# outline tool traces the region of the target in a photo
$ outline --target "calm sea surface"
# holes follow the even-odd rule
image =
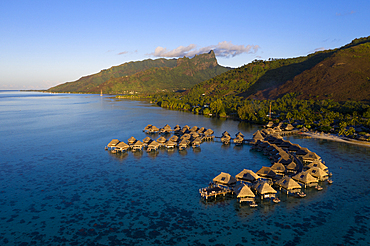
[[[162,109],[143,101],[119,100],[105,96],[91,95],[49,94],[12,91],[0,91],[0,245],[343,245],[370,245],[370,148],[328,141],[291,136],[290,140],[317,153],[326,163],[333,175],[334,184],[330,186],[323,184],[323,191],[306,190],[307,197],[302,199],[286,197],[283,193],[278,195],[282,202],[275,205],[265,202],[253,209],[248,206],[240,206],[235,199],[228,198],[206,203],[201,200],[198,191],[222,171],[235,175],[244,169],[258,170],[263,166],[271,165],[269,160],[259,152],[251,151],[249,145],[224,147],[220,142],[204,142],[198,152],[190,148],[183,152],[161,150],[156,154],[130,152],[119,155],[111,154],[103,149],[114,137],[125,142],[132,136],[140,140],[146,137],[143,128],[150,123],[160,128],[167,124],[174,128],[175,124],[212,128],[219,137],[225,129],[232,135],[240,131],[249,139],[259,127],[235,121],[214,119],[183,112]]]

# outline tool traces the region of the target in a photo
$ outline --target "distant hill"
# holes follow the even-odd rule
[[[337,49],[321,51],[307,56],[287,59],[269,59],[268,61],[256,60],[248,64],[217,76],[201,83],[183,93],[193,98],[197,98],[204,94],[211,97],[219,98],[232,95],[252,99],[276,99],[293,92],[299,95],[297,99],[331,99],[335,101],[344,101],[348,100],[363,101],[370,101],[370,37],[367,37],[354,40],[349,44]]]
[[[209,53],[198,55],[192,58],[166,59],[146,60],[126,63],[103,70],[99,73],[83,77],[74,82],[69,82],[47,89],[51,92],[70,92],[99,93],[102,91],[107,94],[145,94],[166,91],[170,91],[185,90],[190,88],[198,83],[209,79],[229,70],[228,68],[218,65],[214,52],[210,51]]]

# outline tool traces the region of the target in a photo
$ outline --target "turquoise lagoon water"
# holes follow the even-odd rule
[[[239,205],[235,199],[228,198],[206,203],[199,198],[198,189],[205,186],[222,171],[235,175],[245,168],[257,171],[262,166],[270,165],[268,159],[260,153],[250,150],[250,145],[224,147],[220,142],[206,142],[201,145],[201,150],[171,151],[161,150],[155,154],[140,153],[111,154],[103,149],[112,138],[127,142],[131,136],[141,140],[147,136],[141,131],[148,123],[162,128],[166,123],[173,127],[177,124],[212,128],[218,137],[225,130],[232,134],[240,131],[249,139],[259,127],[235,121],[214,119],[183,112],[167,110],[154,106],[144,101],[118,100],[105,96],[91,95],[47,94],[31,92],[0,91],[0,245],[368,245],[370,241],[370,175],[370,148],[329,141],[291,136],[290,140],[315,152],[324,159],[333,175],[334,184],[330,186],[323,184],[323,191],[306,190],[307,197],[302,199],[288,197],[280,193],[281,204],[260,203],[257,209]]]

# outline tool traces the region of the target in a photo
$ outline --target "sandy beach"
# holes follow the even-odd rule
[[[300,134],[305,135],[314,138],[324,139],[329,140],[347,143],[352,144],[360,145],[363,146],[370,147],[370,143],[369,142],[361,141],[345,137],[343,137],[327,133],[323,133],[307,132],[303,132]]]

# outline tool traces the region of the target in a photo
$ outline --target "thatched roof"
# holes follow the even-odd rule
[[[166,138],[165,138],[162,136],[160,137],[156,140],[158,143],[165,143],[167,141]]]
[[[197,132],[192,132],[190,133],[191,137],[196,138],[200,136]]]
[[[301,149],[302,147],[298,144],[293,144],[287,148],[289,149],[287,150],[292,151],[297,151]]]
[[[235,143],[239,143],[237,144],[242,143],[243,143],[244,139],[244,137],[240,136],[239,136],[233,139],[234,144]]]
[[[287,170],[290,170],[297,171],[299,167],[298,167],[297,163],[292,160],[286,167]]]
[[[239,185],[234,188],[235,193],[237,194],[237,198],[250,197],[255,197],[255,195],[252,191],[248,186],[244,184],[241,184]]]
[[[234,177],[227,173],[221,172],[220,174],[213,179],[213,182],[225,185],[231,185],[236,183],[237,181]]]
[[[209,136],[213,134],[215,132],[211,129],[207,129],[204,133],[204,135]]]
[[[143,142],[147,144],[148,143],[153,140],[149,137],[147,137],[143,139]]]
[[[288,124],[285,128],[285,130],[290,131],[294,129],[294,128],[295,127],[290,124]]]
[[[119,142],[116,146],[116,148],[121,149],[126,149],[130,147],[129,145],[123,142]]]
[[[199,128],[197,132],[200,134],[202,134],[207,130],[203,127],[202,127],[200,128]]]
[[[192,142],[194,144],[201,144],[202,142],[202,140],[198,137],[199,138],[195,138]]]
[[[285,167],[282,163],[274,163],[271,167],[271,168],[275,173],[279,172],[277,173],[281,173],[285,172],[286,168]]]
[[[158,147],[159,145],[159,143],[154,140],[147,146],[150,147]]]
[[[179,138],[177,137],[179,136],[174,135],[168,140],[174,141],[172,142],[177,142]]]
[[[282,131],[280,127],[278,126],[277,126],[273,128],[273,131],[276,132],[281,132]]]
[[[180,137],[181,140],[186,139],[190,139],[191,137],[191,135],[187,133],[183,135]]]
[[[315,161],[314,161],[306,166],[309,168],[316,167],[317,167],[325,171],[328,171],[328,167],[321,162],[322,161],[317,160]]]
[[[258,181],[253,187],[258,193],[262,195],[267,194],[275,194],[278,192],[272,188],[271,185],[270,185],[266,182],[262,181]]]
[[[189,140],[185,139],[184,139],[177,145],[182,146],[188,146],[190,142]]]
[[[267,125],[265,126],[269,128],[270,128],[275,124],[271,121],[269,121]]]
[[[112,139],[108,144],[107,146],[110,147],[115,147],[120,141],[117,139]]]
[[[292,144],[289,140],[283,140],[279,145],[279,147],[285,148],[289,148]]]
[[[167,124],[163,127],[163,129],[168,131],[172,130],[170,126]]]
[[[324,180],[328,178],[328,173],[327,173],[323,170],[317,167],[313,167],[307,170],[307,172],[308,172],[314,177],[319,179],[320,180]]]
[[[143,146],[143,142],[142,142],[139,140],[137,140],[134,144],[134,146]]]
[[[300,149],[296,151],[296,155],[305,155],[310,152],[307,148],[305,148],[301,147]]]
[[[253,182],[256,180],[260,178],[260,176],[255,173],[251,170],[244,169],[244,170],[240,172],[240,173],[236,175],[236,178],[248,181]]]
[[[288,190],[297,189],[301,189],[301,186],[295,181],[290,177],[288,176],[284,176],[284,177],[276,182],[276,184]]]
[[[296,175],[292,177],[295,180],[306,184],[313,183],[317,183],[318,181],[318,179],[312,176],[309,172],[305,171],[300,173],[299,173]]]
[[[240,132],[239,132],[235,134],[236,137],[241,136],[243,139],[244,137],[244,135]]]
[[[317,154],[313,152],[310,152],[306,154],[307,155],[302,156],[303,161],[312,161],[310,162],[317,160],[321,160],[321,157],[317,155]]]
[[[276,175],[276,173],[270,168],[272,167],[267,167],[263,166],[260,170],[255,173],[259,175],[259,176],[266,177],[274,178]]]
[[[144,128],[144,130],[148,130],[152,128],[152,126],[153,125],[149,124]]]
[[[129,138],[128,141],[129,144],[133,144],[136,140],[133,136]]]
[[[253,139],[256,140],[263,140],[264,138],[259,130],[256,130],[258,131],[253,134]]]
[[[230,136],[230,134],[226,131],[225,130],[222,134],[222,136]]]
[[[194,132],[196,132],[199,128],[197,126],[193,126],[189,131]]]
[[[190,127],[187,125],[186,125],[181,129],[185,129],[190,130]]]
[[[170,147],[173,146],[171,147],[177,146],[177,143],[170,140],[168,140],[165,144],[166,147]]]
[[[178,125],[177,124],[174,128],[175,131],[180,130],[181,130],[181,127]]]

